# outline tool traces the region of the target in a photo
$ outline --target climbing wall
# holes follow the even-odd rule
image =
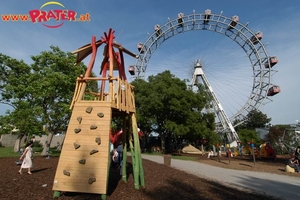
[[[87,193],[106,194],[107,188],[109,160],[109,137],[111,122],[111,104],[107,102],[91,101],[81,101],[75,103],[63,146],[59,160],[53,185],[53,190],[58,191],[83,192]]]

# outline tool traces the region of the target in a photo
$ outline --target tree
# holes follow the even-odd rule
[[[261,138],[259,137],[259,133],[254,130],[244,129],[239,129],[239,137],[241,142],[245,145],[249,142],[253,142],[257,145],[255,146],[260,146],[260,145],[262,142]]]
[[[165,151],[165,145],[166,139],[170,140],[171,137],[176,137],[181,136],[187,139],[192,140],[210,135],[211,135],[214,129],[214,114],[202,113],[203,108],[210,102],[204,92],[200,91],[196,93],[187,87],[186,82],[181,80],[170,73],[170,71],[165,71],[165,72],[149,77],[147,82],[141,79],[138,79],[132,82],[135,88],[135,98],[138,120],[138,124],[149,132],[155,131],[160,135],[162,142],[162,150]]]
[[[262,142],[262,140],[259,135],[259,133],[255,131],[255,128],[261,128],[266,126],[271,120],[271,118],[268,118],[267,115],[258,110],[253,110],[249,112],[245,118],[245,122],[237,127],[236,130],[242,143],[245,144],[246,144],[253,141],[259,146]]]
[[[10,105],[13,109],[13,111],[7,111],[7,116],[2,117],[1,123],[1,127],[5,127],[9,129],[9,133],[18,134],[18,139],[15,146],[17,147],[17,151],[20,147],[20,141],[24,135],[29,133],[36,134],[37,127],[41,127],[37,122],[37,120],[32,113],[33,109],[30,105],[28,101],[28,97],[26,91],[26,86],[30,85],[29,78],[31,71],[30,66],[22,61],[17,60],[5,55],[0,54],[0,88],[1,94],[0,99],[0,103]],[[13,132],[12,129],[16,128],[20,131]]]
[[[20,131],[26,134],[31,133],[42,133],[42,126],[46,125],[46,132],[48,135],[47,144],[43,150],[42,155],[46,155],[48,151],[53,135],[62,130],[66,130],[70,117],[71,111],[69,107],[72,99],[77,77],[85,72],[86,66],[82,63],[75,66],[74,64],[76,60],[75,56],[70,53],[66,53],[62,51],[57,47],[51,46],[49,51],[44,51],[39,55],[31,57],[33,64],[29,65],[17,60],[4,55],[0,54],[0,74],[1,78],[0,87],[2,94],[0,100],[1,103],[5,103],[11,105],[15,110],[8,114],[12,122],[11,123],[19,126]],[[21,121],[27,121],[23,125]],[[95,89],[95,85],[90,89]]]
[[[21,101],[17,104],[15,104],[15,108],[13,111],[9,111],[7,112],[7,116],[1,116],[1,125],[2,127],[6,127],[6,131],[2,132],[5,134],[11,133],[12,134],[17,134],[18,136],[16,141],[14,150],[15,152],[19,151],[21,143],[21,139],[25,136],[30,137],[30,135],[40,135],[42,134],[41,127],[41,123],[35,116],[29,106],[29,102]]]
[[[272,118],[268,118],[267,115],[262,113],[261,111],[257,110],[252,110],[247,114],[245,123],[238,128],[246,128],[252,130],[254,130],[256,128],[260,128],[265,127],[266,124],[270,123],[271,119]]]

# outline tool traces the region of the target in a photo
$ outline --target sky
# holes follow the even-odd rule
[[[215,14],[221,14],[228,17],[238,15],[241,23],[245,24],[249,22],[248,28],[254,32],[262,31],[264,35],[262,41],[265,45],[266,50],[270,56],[277,55],[279,62],[273,68],[276,72],[271,78],[272,84],[279,85],[281,89],[280,93],[265,100],[265,104],[258,108],[272,120],[270,124],[293,124],[300,120],[299,104],[300,94],[299,90],[300,82],[299,76],[300,72],[299,59],[300,53],[299,49],[300,43],[300,1],[296,0],[285,1],[257,0],[248,1],[232,0],[213,0],[207,1],[191,0],[181,1],[167,0],[161,1],[129,0],[125,1],[117,0],[104,1],[88,0],[83,1],[77,0],[63,0],[55,2],[62,4],[65,9],[76,11],[77,15],[89,16],[90,21],[80,22],[65,21],[60,28],[47,28],[41,23],[24,22],[0,21],[0,53],[4,54],[16,59],[23,60],[28,64],[32,63],[30,56],[39,54],[43,51],[50,50],[51,45],[57,46],[64,51],[72,52],[82,46],[91,42],[91,37],[96,36],[99,40],[111,27],[115,32],[115,41],[131,51],[137,54],[137,43],[146,41],[153,32],[155,24],[164,25],[170,19],[176,19],[178,13],[182,12],[186,15],[197,13],[203,13],[208,8]],[[192,79],[193,65],[196,59],[200,59],[206,76],[229,118],[236,113],[246,102],[249,97],[253,83],[253,72],[248,58],[241,48],[225,36],[207,31],[194,31],[187,33],[183,33],[164,42],[153,54],[146,70],[146,76],[155,75],[169,69],[176,76],[182,79]],[[1,0],[0,14],[28,14],[32,10],[37,10],[48,1],[26,0]],[[125,56],[125,66],[134,65],[137,61],[129,56]],[[46,4],[41,10],[61,9],[60,5]],[[12,108],[0,103],[0,115],[4,115],[6,110]],[[100,52],[97,58],[94,70],[102,60]],[[60,24],[51,20],[44,24],[53,26]],[[84,63],[88,64],[89,60],[85,59]],[[126,77],[130,77],[128,71]]]

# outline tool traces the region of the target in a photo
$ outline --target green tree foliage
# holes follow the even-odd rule
[[[258,146],[263,142],[259,135],[259,133],[255,131],[255,128],[261,128],[266,126],[271,120],[271,118],[268,118],[267,115],[258,110],[253,110],[249,112],[245,118],[245,122],[237,127],[236,126],[236,130],[240,138],[240,139],[244,146],[245,144],[246,146],[247,142],[255,141],[256,145],[258,145]]]
[[[35,56],[31,56],[33,63],[29,65],[23,62],[4,55],[0,53],[0,88],[1,92],[0,103],[4,103],[13,106],[13,111],[7,113],[9,118],[10,123],[15,125],[22,133],[29,134],[37,134],[42,132],[43,125],[47,125],[45,131],[50,134],[48,142],[51,142],[53,134],[65,129],[68,124],[71,112],[69,108],[73,95],[77,77],[85,72],[86,67],[82,62],[78,65],[74,65],[76,57],[70,53],[66,53],[62,51],[57,47],[51,46],[49,51],[44,51],[39,55]]]
[[[239,134],[238,132],[240,140],[241,141],[243,145],[247,145],[249,141],[250,142],[254,142],[256,146],[260,146],[260,145],[262,142],[261,138],[259,137],[259,133],[254,130],[244,129],[239,129]]]
[[[31,83],[26,92],[32,95],[32,99],[28,99],[35,108],[39,116],[47,126],[47,130],[50,132],[56,132],[59,130],[65,130],[67,124],[70,117],[71,110],[69,110],[70,103],[72,99],[75,87],[76,79],[80,74],[84,74],[85,70],[85,67],[82,63],[74,67],[75,57],[70,53],[66,53],[62,51],[57,47],[51,46],[51,51],[43,51],[40,55],[31,57],[34,62],[32,65],[32,73],[30,79]]]
[[[21,60],[21,61],[11,58],[8,56],[1,54],[0,55],[0,88],[1,94],[0,99],[0,103],[9,105],[14,108],[18,105],[15,104],[21,100],[27,100],[25,90],[28,84],[29,84],[28,80],[31,72],[31,70],[30,66],[25,63]]]
[[[242,125],[238,127],[240,128],[244,128],[248,129],[253,130],[256,128],[260,128],[265,127],[266,124],[270,123],[271,119],[272,118],[268,118],[267,115],[262,113],[261,111],[257,110],[252,110],[247,114],[245,123]]]
[[[14,111],[7,111],[7,116],[2,116],[1,121],[2,133],[17,133],[21,137],[27,133],[37,134],[37,127],[41,127],[32,113],[32,108],[27,100],[31,97],[26,92],[26,87],[30,84],[29,79],[31,72],[31,67],[22,61],[17,60],[5,55],[0,54],[0,88],[1,94],[0,99],[0,103],[10,105]],[[10,132],[16,127],[21,131],[15,132]]]
[[[209,102],[206,93],[202,90],[196,93],[187,87],[186,82],[182,81],[170,73],[170,71],[165,71],[165,72],[149,77],[147,82],[143,80],[139,79],[132,82],[134,86],[138,122],[143,131],[145,130],[149,133],[153,131],[160,134],[162,141],[162,147],[164,151],[164,142],[165,138],[168,138],[180,136],[186,139],[191,140],[206,138],[212,134],[214,129],[214,114],[201,113],[203,109]]]

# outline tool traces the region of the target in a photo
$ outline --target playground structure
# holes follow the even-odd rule
[[[261,158],[276,158],[276,154],[274,150],[268,142],[266,142],[262,144],[261,145],[258,149],[256,147],[252,148],[250,144],[243,147],[243,155],[253,155],[253,150],[255,156]],[[233,154],[236,156],[240,153],[236,152]]]
[[[296,147],[299,146],[300,146],[300,133],[298,125],[297,127],[298,123],[294,128],[286,128],[284,131],[282,138],[280,140],[281,143],[288,152],[291,157],[292,157],[295,152]]]
[[[105,32],[101,39],[97,41],[95,36],[92,37],[91,43],[83,46],[72,53],[77,55],[77,60],[75,64],[79,63],[85,58],[91,54],[90,61],[84,76],[80,75],[76,81],[76,87],[71,105],[72,113],[66,134],[53,184],[54,197],[59,197],[61,191],[101,194],[103,199],[106,199],[108,185],[111,157],[110,152],[111,124],[113,118],[121,118],[123,123],[122,126],[123,157],[123,163],[127,161],[127,140],[131,151],[134,181],[134,187],[138,190],[140,186],[144,187],[144,173],[142,163],[137,125],[134,94],[132,85],[127,82],[124,67],[124,60],[123,53],[136,58],[136,55],[118,44],[114,42],[114,32],[111,28],[108,33]],[[103,77],[92,77],[92,72],[96,57],[97,51],[101,45],[105,45],[103,53],[104,58],[100,66],[100,74]],[[123,181],[127,182],[126,163],[122,167],[122,177]],[[97,85],[97,87],[91,87]]]

